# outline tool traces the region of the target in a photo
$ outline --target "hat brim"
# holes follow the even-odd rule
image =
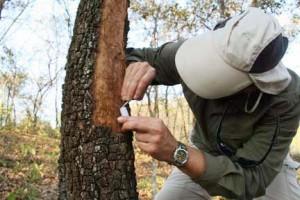
[[[262,73],[249,73],[249,77],[251,78],[253,82],[261,91],[269,94],[276,95],[286,89],[291,81],[291,77],[287,69],[283,64],[281,61],[277,66],[270,70],[266,72]]]
[[[203,98],[210,99],[216,99],[229,96],[247,87],[252,84],[252,81],[247,73],[238,70],[227,64],[218,53],[213,44],[212,39],[212,30],[197,37],[186,40],[179,48],[176,54],[175,61],[178,72],[183,81],[194,93]]]

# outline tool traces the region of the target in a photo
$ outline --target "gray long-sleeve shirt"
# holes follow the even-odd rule
[[[227,98],[212,100],[203,99],[192,92],[184,83],[181,79],[176,69],[175,60],[175,56],[178,49],[183,42],[165,43],[161,48],[130,49],[127,55],[127,61],[131,62],[142,61],[146,61],[157,70],[157,74],[154,83],[168,85],[182,84],[184,95],[196,119],[196,123],[191,134],[191,140],[193,144],[204,152],[205,157],[207,164],[207,168],[204,174],[195,180],[212,195],[221,195],[229,198],[240,199],[250,199],[264,194],[266,188],[280,170],[284,159],[288,151],[291,141],[297,130],[299,124],[300,108],[300,79],[295,73],[289,70],[292,80],[288,88],[278,95],[272,95],[264,94],[257,109],[251,114],[245,112],[244,108],[247,97],[241,93]],[[220,135],[221,140],[227,145],[236,150],[235,155],[229,157],[217,149],[217,130],[221,120]],[[249,160],[258,162],[257,165],[246,165]]]

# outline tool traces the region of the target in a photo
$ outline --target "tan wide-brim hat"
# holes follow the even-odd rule
[[[269,55],[268,51],[274,54],[275,50],[282,51],[278,53],[286,52],[281,43],[282,29],[277,20],[273,17],[256,8],[250,8],[242,14],[232,18],[226,22],[225,26],[216,30],[207,32],[197,37],[186,40],[177,51],[175,59],[177,69],[179,74],[184,82],[193,92],[201,97],[209,99],[215,99],[231,95],[238,92],[254,83],[262,92],[275,95],[286,89],[292,79],[286,67],[280,61],[282,54],[277,63],[271,62],[273,66],[263,66],[266,62],[256,62],[258,58],[261,59]],[[257,68],[267,69],[268,70],[254,69],[253,65]]]

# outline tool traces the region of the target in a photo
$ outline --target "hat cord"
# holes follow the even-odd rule
[[[244,109],[245,112],[250,114],[254,112],[258,106],[260,102],[263,95],[263,92],[260,92],[258,97],[255,103],[251,109],[248,109],[249,100],[250,94],[248,94]]]

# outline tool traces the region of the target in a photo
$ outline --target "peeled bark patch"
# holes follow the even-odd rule
[[[124,30],[127,13],[127,1],[123,0],[117,0],[115,1],[107,0],[103,1],[103,5],[101,18],[100,35],[98,45],[95,73],[93,79],[93,85],[92,92],[94,99],[95,106],[92,117],[94,125],[99,125],[111,127],[113,131],[119,132],[119,126],[116,120],[120,114],[119,109],[122,103],[120,95],[125,68],[125,58],[124,51],[125,47],[124,38]]]

